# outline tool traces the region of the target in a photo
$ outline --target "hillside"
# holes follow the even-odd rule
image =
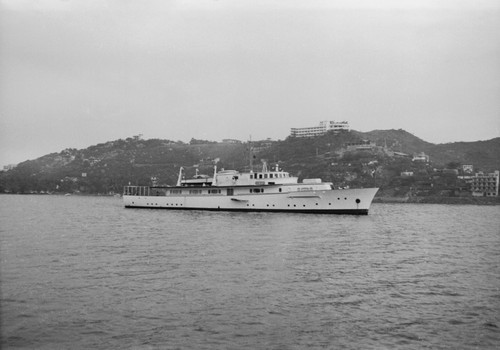
[[[398,130],[392,129],[390,130],[376,130],[364,133],[356,132],[361,138],[373,141],[379,146],[385,146],[389,147],[395,151],[410,154],[421,152],[428,153],[431,148],[436,145],[425,141],[404,130],[400,129]]]
[[[251,146],[247,143],[219,143],[193,139],[189,144],[158,139],[143,140],[139,137],[116,140],[82,149],[68,149],[22,163],[12,170],[0,172],[0,192],[19,193],[45,192],[120,193],[125,184],[149,184],[154,176],[159,184],[174,184],[180,167],[184,167],[188,176],[193,176],[197,168],[202,173],[211,174],[214,163],[220,168],[247,170],[251,161],[256,169],[264,159],[271,167],[275,164],[303,178],[320,177],[337,185],[362,186],[380,186],[384,188],[401,187],[401,181],[396,181],[402,171],[415,171],[423,176],[432,177],[433,168],[443,168],[449,165],[472,164],[476,170],[492,171],[500,168],[500,138],[485,141],[442,144],[436,145],[425,141],[403,130],[375,130],[370,132],[353,131],[336,134],[330,133],[314,138],[288,138],[282,141],[265,141],[253,142]],[[418,165],[411,162],[411,155],[422,151],[430,156],[431,164]],[[347,151],[346,145],[364,143],[363,139],[371,141],[371,149],[364,151]],[[395,157],[394,153],[410,155],[408,157]]]
[[[454,162],[462,164],[472,164],[476,167],[483,170],[491,171],[500,169],[500,137],[485,141],[448,143],[444,144],[433,145],[428,151],[429,154],[436,163],[442,164],[446,164],[450,162]]]

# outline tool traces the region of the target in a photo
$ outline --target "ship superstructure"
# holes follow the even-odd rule
[[[275,170],[268,170],[265,164],[261,172],[241,172],[233,170],[224,170],[218,171],[215,167],[213,176],[199,175],[189,179],[184,178],[183,168],[180,169],[176,186],[128,186],[124,187],[123,200],[126,208],[157,208],[187,210],[263,211],[344,214],[367,214],[378,188],[350,189],[336,189],[331,182],[323,182],[319,179],[308,179],[298,182],[298,178],[276,167]]]

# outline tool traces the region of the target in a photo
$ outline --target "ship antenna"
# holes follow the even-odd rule
[[[249,160],[250,172],[253,172],[253,158],[252,149],[252,145],[251,134],[249,137],[248,148],[249,146]]]

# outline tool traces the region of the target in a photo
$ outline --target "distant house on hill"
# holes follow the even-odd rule
[[[409,155],[405,153],[401,152],[392,152],[392,156],[397,157],[409,157]]]
[[[370,151],[377,147],[376,146],[375,142],[368,140],[363,140],[359,142],[353,142],[344,144],[347,151],[362,151],[366,150]]]
[[[466,165],[464,165],[466,164],[462,165],[462,170],[464,174],[471,174],[473,173],[473,169],[474,169],[473,165],[468,165],[470,164]]]
[[[222,143],[229,144],[240,144],[243,143],[239,140],[235,139],[224,139],[223,138]]]
[[[3,170],[6,171],[11,170],[17,167],[17,164],[11,164],[3,166]]]
[[[423,162],[428,163],[429,161],[429,156],[424,153],[425,152],[421,152],[419,153],[414,155],[412,159],[413,162]]]

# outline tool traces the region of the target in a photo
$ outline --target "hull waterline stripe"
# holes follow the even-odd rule
[[[203,208],[181,207],[161,207],[139,206],[125,206],[125,208],[132,209],[154,209],[177,210],[184,210],[215,211],[221,211],[244,212],[268,212],[295,213],[318,214],[360,215],[368,215],[368,209],[330,209],[326,210],[314,209],[296,209],[292,210],[286,209],[273,209],[243,208]]]

